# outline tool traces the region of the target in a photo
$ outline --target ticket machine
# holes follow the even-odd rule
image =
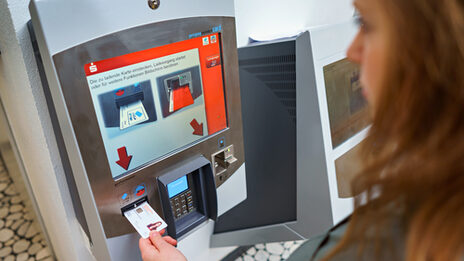
[[[212,221],[246,199],[246,183],[234,10],[233,1],[148,1],[90,1],[32,0],[30,6],[32,21],[33,41],[37,44],[38,62],[43,71],[44,84],[51,115],[56,117],[57,138],[63,140],[61,148],[63,161],[69,161],[68,184],[75,200],[76,213],[81,213],[80,222],[89,239],[89,247],[97,260],[139,260],[138,241],[139,236],[123,214],[147,203],[168,223],[167,233],[181,242],[180,248],[196,248],[197,254],[205,250],[187,242],[191,234],[205,234],[205,243],[212,235]],[[186,249],[186,255],[193,259],[198,256],[188,254]]]
[[[364,124],[332,146],[327,109],[323,71],[326,65],[344,58],[344,52],[356,30],[351,23],[307,32],[292,39],[262,48],[242,50],[243,58],[240,64],[246,77],[239,80],[239,74],[233,1],[207,1],[151,0],[147,1],[32,0],[30,6],[32,21],[32,35],[45,92],[76,214],[89,242],[88,247],[97,260],[140,260],[138,245],[139,236],[125,217],[125,213],[148,204],[166,221],[168,234],[179,240],[179,249],[191,260],[212,260],[206,253],[215,247],[244,245],[262,242],[305,239],[323,232],[351,211],[351,199],[338,193],[334,167],[335,159],[345,154],[362,140]],[[343,90],[345,66],[341,66],[342,84],[336,87]],[[294,101],[279,101],[280,94]],[[249,168],[245,166],[245,159],[253,165]],[[278,89],[284,86],[286,95]]]

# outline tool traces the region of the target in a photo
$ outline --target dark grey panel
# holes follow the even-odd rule
[[[215,233],[219,233],[295,221],[297,217],[296,176],[296,96],[295,40],[247,47],[239,49],[239,63],[245,152],[247,181],[247,200],[218,218],[215,228]]]

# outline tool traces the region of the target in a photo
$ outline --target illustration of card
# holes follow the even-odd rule
[[[120,129],[122,130],[146,121],[149,119],[143,103],[139,100],[139,101],[123,106],[120,107]]]
[[[150,231],[154,230],[159,231],[167,227],[166,223],[153,209],[148,203],[149,202],[144,202],[139,206],[135,208],[128,211],[124,212],[124,215],[134,227],[139,234],[144,238],[148,238]]]

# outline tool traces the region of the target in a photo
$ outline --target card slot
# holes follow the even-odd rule
[[[148,197],[145,196],[140,199],[137,200],[137,201],[130,203],[132,204],[127,205],[122,208],[121,207],[121,212],[124,217],[124,213],[133,209],[139,206],[145,202],[149,203],[148,201]]]

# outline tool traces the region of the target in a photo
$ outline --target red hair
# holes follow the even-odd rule
[[[355,200],[355,210],[344,238],[326,259],[329,259],[353,243],[358,242],[360,246],[365,246],[367,242],[365,231],[374,229],[382,234],[396,218],[404,225],[404,258],[409,261],[463,260],[464,252],[464,69],[464,0],[390,0],[376,2],[388,18],[391,43],[386,51],[389,55],[385,75],[374,107],[372,126],[364,143],[363,152],[365,163],[364,169],[353,184],[353,191],[357,196]],[[378,252],[386,251],[380,246]]]

